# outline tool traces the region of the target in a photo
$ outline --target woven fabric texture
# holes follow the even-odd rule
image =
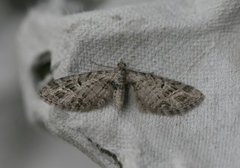
[[[67,11],[64,5],[70,2],[64,1],[52,1],[48,4],[40,5],[29,12],[21,28],[18,39],[22,85],[29,121],[43,125],[50,131],[74,145],[89,156],[102,167],[113,168],[224,168],[239,168],[240,162],[240,66],[240,0],[184,0],[118,1],[110,0],[103,3],[94,10],[84,11],[80,6],[72,5]],[[104,66],[115,67],[121,58],[127,63],[128,68],[138,71],[154,73],[156,75],[167,77],[192,85],[202,91],[206,97],[202,104],[185,115],[170,117],[141,112],[136,102],[133,91],[129,90],[129,97],[126,109],[118,112],[111,103],[104,108],[85,113],[75,112],[67,112],[46,104],[37,95],[38,86],[33,80],[32,67],[41,54],[47,51],[49,52],[52,71],[52,77],[56,79],[61,77],[91,71],[108,69]],[[46,84],[46,80],[39,83]],[[76,8],[71,12],[72,7]]]

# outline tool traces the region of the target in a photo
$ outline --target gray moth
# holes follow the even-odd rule
[[[90,72],[77,75],[69,76],[50,81],[49,83],[40,90],[40,97],[46,102],[52,105],[54,105],[62,109],[70,111],[88,111],[100,108],[106,105],[112,99],[117,109],[121,110],[124,106],[128,86],[132,87],[135,93],[137,99],[141,107],[146,111],[166,115],[183,114],[196,106],[202,102],[205,96],[198,90],[193,87],[177,81],[162,77],[153,75],[152,73],[137,72],[126,68],[126,64],[122,61],[120,61],[115,69],[106,71],[102,71]]]

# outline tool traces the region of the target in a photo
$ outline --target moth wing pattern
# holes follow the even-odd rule
[[[98,71],[96,72],[91,72],[78,75],[69,76],[50,81],[47,85],[40,90],[40,96],[48,103],[56,106],[60,108],[65,110],[76,111],[87,111],[91,110],[96,109],[105,105],[108,103],[109,99],[111,99],[113,94],[113,89],[111,83],[115,75],[113,71]]]
[[[132,71],[130,70],[127,74],[127,82],[132,85],[136,95],[136,97],[143,109],[147,111],[164,115],[173,115],[178,114],[180,115],[185,113],[199,104],[204,99],[204,95],[198,90],[193,87],[177,81],[166,78],[156,76],[152,74]]]

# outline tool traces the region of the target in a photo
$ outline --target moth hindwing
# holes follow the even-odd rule
[[[126,86],[129,85],[133,87],[137,100],[144,110],[165,115],[182,114],[193,108],[202,102],[204,95],[198,90],[193,87],[174,80],[157,76],[147,73],[137,72],[127,69],[125,63],[121,62],[118,63],[118,67],[111,71],[100,71],[92,72],[60,78],[61,79],[52,80],[44,87],[40,90],[40,96],[48,103],[69,111],[88,111],[100,108],[104,106],[112,99],[113,99],[117,108],[122,109],[125,103]]]

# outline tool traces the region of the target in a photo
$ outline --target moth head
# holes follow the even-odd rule
[[[125,69],[126,68],[126,64],[121,60],[120,61],[117,65],[119,69]]]

